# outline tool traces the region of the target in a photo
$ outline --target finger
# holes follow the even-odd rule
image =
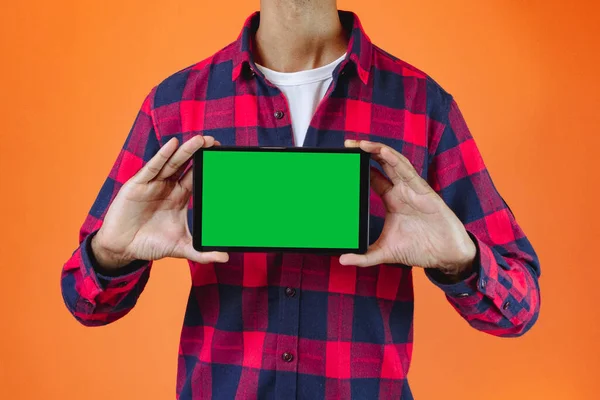
[[[352,148],[359,148],[370,153],[373,159],[379,163],[383,166],[382,162],[386,162],[382,158],[380,154],[381,148],[386,146],[380,143],[373,142],[362,140],[351,140],[349,139],[344,142],[345,147]]]
[[[380,150],[380,154],[384,162],[384,169],[394,184],[404,183],[412,189],[419,193],[423,193],[429,190],[429,186],[421,177],[417,172],[408,159],[388,147],[385,147]],[[388,166],[386,169],[386,163]]]
[[[160,180],[164,180],[176,174],[182,166],[188,162],[195,152],[206,144],[213,145],[215,140],[211,137],[204,137],[200,135],[197,135],[182,144],[163,167],[156,179]]]
[[[382,197],[389,191],[393,188],[393,184],[377,169],[371,166],[370,171],[370,180],[371,186],[378,195]]]
[[[360,147],[360,140],[356,140],[346,139],[344,142],[344,146],[350,148],[356,148]]]
[[[155,178],[160,172],[163,167],[177,149],[178,142],[177,138],[173,138],[164,145],[158,151],[146,164],[146,165],[137,172],[132,179],[135,183],[146,183]]]
[[[361,140],[353,140],[347,139],[344,143],[345,147],[352,148],[359,148],[363,149],[371,154],[371,158],[380,164],[385,170],[386,166],[384,164],[386,163],[380,154],[380,151],[383,145],[383,144]]]
[[[383,149],[386,149],[399,159],[410,165],[410,161],[402,154],[391,147],[381,143],[364,140],[351,140],[347,139],[344,144],[347,147],[359,147],[363,150],[372,154],[377,158],[381,158],[382,157],[381,153]]]
[[[405,183],[409,184],[410,187],[415,184],[421,185],[418,178],[420,177],[408,159],[394,149],[384,144],[362,140],[357,144],[362,150],[378,156],[377,160],[382,166],[384,170],[394,184]]]
[[[381,143],[376,142],[372,142],[364,140],[345,140],[344,145],[350,148],[360,148],[365,151],[371,154],[372,158],[383,166],[385,162],[381,154],[381,150],[384,148],[388,148],[395,152],[393,149]],[[400,153],[396,152],[397,156],[403,157]]]
[[[183,175],[192,168],[192,164],[191,159],[185,162],[169,179],[178,180],[182,179]],[[222,144],[210,136],[204,136],[204,143],[202,148],[206,148],[214,146],[219,146]]]
[[[217,141],[211,136],[203,136],[203,137],[205,141],[202,147],[205,148],[211,147],[218,143],[220,144],[221,143]]]
[[[365,254],[356,254],[352,253],[344,254],[340,257],[339,261],[341,265],[354,265],[360,267],[367,267],[376,265],[381,264],[386,262],[386,254],[383,248],[375,241],[369,248]]]
[[[353,140],[347,139],[349,140],[345,140],[344,145],[351,148],[356,148],[358,147],[367,152],[374,154],[379,154],[381,147],[388,147],[381,143],[364,140]]]

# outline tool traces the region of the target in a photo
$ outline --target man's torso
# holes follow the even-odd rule
[[[412,398],[406,378],[411,358],[413,337],[413,290],[411,268],[399,265],[383,265],[366,268],[339,265],[337,258],[306,254],[232,253],[227,264],[203,265],[190,263],[192,282],[181,339],[177,386],[178,399],[230,398],[289,399],[351,398],[364,399]],[[430,136],[440,127],[428,115],[428,111],[444,92],[423,73],[372,45],[353,14],[344,13],[340,16],[351,34],[347,58],[335,69],[331,85],[313,116],[304,141],[304,147],[343,147],[344,139],[365,139],[385,143],[404,154],[422,176],[426,178]],[[212,136],[224,145],[247,146],[294,146],[291,117],[285,97],[277,87],[267,81],[251,60],[248,49],[254,21],[249,19],[240,39],[208,59],[174,74],[157,86],[152,108],[156,132],[161,145],[176,135],[182,142],[198,134]],[[381,199],[371,191],[370,242],[377,240],[383,226],[385,212]]]

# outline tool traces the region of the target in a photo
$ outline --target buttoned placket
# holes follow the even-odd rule
[[[277,350],[276,367],[278,371],[282,371],[298,373],[298,365],[299,357],[298,352],[299,346],[300,312],[301,292],[296,289],[301,287],[302,270],[304,260],[301,254],[283,254],[282,259],[279,302],[280,330],[290,334],[288,335],[280,335],[277,344]],[[297,397],[297,392],[296,379],[291,380],[285,380],[285,384],[280,380],[275,382],[275,398],[290,399]]]

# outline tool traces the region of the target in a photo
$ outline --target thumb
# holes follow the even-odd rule
[[[341,265],[354,265],[360,267],[367,267],[377,265],[386,262],[387,257],[384,249],[377,241],[370,246],[365,254],[357,254],[351,253],[342,255],[339,260]]]
[[[229,257],[228,253],[215,251],[209,252],[200,252],[194,249],[191,243],[184,248],[181,256],[191,261],[196,262],[201,264],[205,264],[214,262],[223,263],[228,261]]]

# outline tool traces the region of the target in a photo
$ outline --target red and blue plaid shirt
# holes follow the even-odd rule
[[[178,399],[404,399],[412,399],[407,379],[413,344],[413,288],[411,267],[400,265],[382,265],[366,268],[339,265],[338,258],[305,254],[268,254],[233,253],[226,264],[202,265],[190,262],[192,284],[181,336],[176,393]],[[462,221],[478,248],[473,275],[457,284],[441,284],[427,271],[430,280],[444,291],[451,305],[474,328],[498,336],[519,336],[528,330],[537,319],[540,303],[538,280],[540,270],[537,256],[504,200],[495,188],[474,141],[454,99],[427,75],[372,44],[353,13],[340,12],[340,18],[350,37],[347,58],[334,70],[332,83],[311,122],[304,145],[308,147],[343,147],[344,139],[366,139],[387,144],[405,155]],[[224,145],[265,146],[294,146],[290,115],[284,95],[257,70],[251,54],[253,34],[259,23],[259,13],[249,17],[238,40],[205,60],[172,75],[153,88],[145,100],[122,149],[80,231],[79,246],[64,266],[61,281],[64,300],[70,312],[85,326],[105,325],[120,319],[133,308],[149,277],[152,263],[140,259],[123,269],[117,277],[99,274],[89,245],[117,191],[173,136],[184,142],[195,135],[212,135]],[[371,192],[370,242],[375,241],[382,229],[385,212],[380,198]]]

